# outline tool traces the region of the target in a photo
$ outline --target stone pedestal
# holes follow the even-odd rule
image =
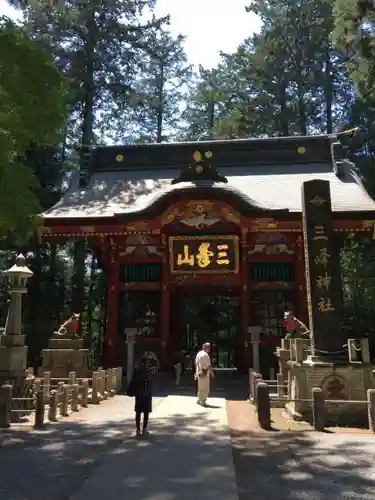
[[[25,341],[25,336],[20,334],[5,334],[0,337],[0,385],[9,384],[12,386],[12,398],[19,398],[33,397],[34,393],[32,383],[28,383],[27,376],[27,346],[24,345]],[[12,406],[13,410],[19,409],[20,410],[32,409],[33,405],[29,402],[23,401],[13,401]],[[11,418],[11,422],[22,422],[28,414],[23,411],[19,413],[13,411]]]
[[[348,364],[338,365],[330,363],[313,363],[310,359],[309,363],[301,363],[289,362],[289,393],[290,401],[286,405],[288,412],[296,419],[311,420],[311,402],[307,401],[312,399],[312,388],[319,388],[323,390],[324,397],[327,402],[325,406],[327,423],[344,425],[355,424],[365,421],[367,414],[367,407],[364,403],[367,398],[366,391],[375,387],[372,374],[373,366],[369,364]],[[339,401],[334,403],[328,401]]]
[[[88,377],[89,373],[88,364],[88,349],[84,349],[84,341],[81,339],[75,339],[64,337],[56,337],[49,340],[48,348],[42,351],[42,365],[41,372],[47,371],[51,372],[51,378],[67,378],[69,373],[73,371],[76,372],[76,376],[80,378]]]
[[[281,347],[277,347],[276,350],[276,356],[278,357],[279,361],[279,372],[282,376],[284,382],[288,379],[288,366],[287,364],[289,360],[290,362],[291,357],[291,353],[290,340],[288,339],[282,339],[281,342]]]
[[[0,338],[0,381],[2,382],[9,379],[25,375],[26,377],[27,359],[27,348],[24,344],[25,339],[24,335],[2,335]]]

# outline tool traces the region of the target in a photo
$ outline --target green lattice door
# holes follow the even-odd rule
[[[212,345],[212,357],[216,366],[220,368],[228,368],[236,366],[236,347],[240,332],[240,298],[236,295],[212,293],[191,293],[183,295],[181,303],[181,322],[182,338],[185,349],[193,351],[199,349],[204,342],[210,342]]]

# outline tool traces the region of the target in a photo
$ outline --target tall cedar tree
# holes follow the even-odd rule
[[[179,125],[188,83],[192,74],[192,67],[188,64],[186,54],[183,46],[185,39],[181,34],[174,38],[168,31],[161,29],[151,33],[146,50],[140,54],[137,81],[135,85],[135,103],[132,120],[139,125],[136,131],[138,136],[137,142],[163,142],[168,140],[175,132]]]

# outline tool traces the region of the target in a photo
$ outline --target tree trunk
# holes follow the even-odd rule
[[[157,123],[157,127],[156,142],[161,143],[163,139],[163,125],[164,103],[164,60],[162,55],[160,62],[160,69],[158,95]]]
[[[86,60],[86,70],[84,86],[85,92],[83,102],[82,145],[88,145],[92,144],[93,138],[94,110],[95,89],[94,78],[94,64],[96,40],[96,27],[94,13],[93,9],[88,12],[87,24],[86,22],[87,32],[84,49]],[[85,255],[86,247],[84,239],[79,239],[75,242],[74,257],[74,270],[72,280],[72,312],[79,313],[83,313],[84,307],[84,289],[85,267]]]
[[[333,78],[334,80],[332,69],[332,65],[329,52],[328,51],[327,56],[325,70],[325,85],[324,89],[325,99],[326,123],[326,133],[330,135],[333,131],[333,116],[332,112],[333,90]]]

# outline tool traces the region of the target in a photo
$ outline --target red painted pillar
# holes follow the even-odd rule
[[[239,350],[240,348],[239,356],[242,352],[242,368],[247,371],[250,366],[250,353],[248,329],[249,323],[250,292],[249,281],[249,269],[247,251],[248,246],[247,243],[248,229],[242,229],[241,238],[240,266],[241,280],[241,305],[240,310],[241,314],[240,329],[240,341]]]
[[[105,354],[106,365],[109,367],[116,366],[120,361],[116,359],[116,353],[119,342],[121,342],[121,332],[118,332],[118,305],[119,283],[119,269],[120,265],[119,260],[117,257],[117,248],[113,246],[110,250],[109,263],[108,290],[107,313],[107,325],[105,337],[106,355]]]
[[[170,303],[170,276],[169,261],[167,236],[163,233],[162,238],[162,244],[163,250],[161,290],[161,315],[160,319],[161,341],[161,364],[163,368],[166,368],[168,363],[168,349],[170,341],[170,327],[171,323],[170,316],[171,312]]]
[[[295,272],[296,294],[296,309],[294,313],[296,317],[308,325],[307,293],[306,288],[305,262],[304,255],[304,244],[302,235],[298,235],[296,241],[295,247],[296,249]]]

